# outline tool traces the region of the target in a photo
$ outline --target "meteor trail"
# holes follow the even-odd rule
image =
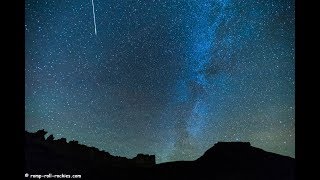
[[[96,23],[95,14],[94,4],[93,0],[92,1],[93,13],[94,23],[95,31],[95,35],[97,35]]]

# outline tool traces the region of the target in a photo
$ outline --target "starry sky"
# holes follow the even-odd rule
[[[194,160],[219,141],[249,141],[253,146],[284,155],[295,157],[295,6],[293,0],[123,0],[94,0],[97,35],[95,31],[92,0],[25,0],[25,129],[32,132],[43,129],[57,138],[65,137],[69,140],[76,139],[80,143],[107,151],[114,155],[132,158],[138,153],[155,154],[157,163],[179,160]]]

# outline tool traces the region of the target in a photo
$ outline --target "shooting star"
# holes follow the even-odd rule
[[[95,12],[94,4],[93,0],[92,0],[93,14],[94,21],[95,35],[97,35],[96,23]]]

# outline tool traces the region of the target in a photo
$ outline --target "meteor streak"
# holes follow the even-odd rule
[[[96,23],[95,12],[94,4],[93,0],[92,0],[93,14],[94,21],[95,35],[97,35]]]

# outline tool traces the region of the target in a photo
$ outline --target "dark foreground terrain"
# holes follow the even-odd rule
[[[30,175],[37,174],[47,175],[51,173],[53,175],[73,175],[77,174],[81,175],[81,179],[97,179],[101,180],[106,179],[208,179],[227,180],[231,179],[240,180],[249,180],[253,179],[262,180],[290,180],[295,179],[295,159],[288,157],[268,152],[258,148],[253,147],[247,142],[218,142],[195,161],[180,161],[156,164],[154,155],[150,155],[138,154],[135,158],[131,159],[123,157],[113,156],[108,153],[93,147],[89,147],[80,144],[76,141],[66,142],[65,138],[55,140],[52,135],[45,139],[45,130],[40,130],[35,133],[25,132],[25,172]]]

